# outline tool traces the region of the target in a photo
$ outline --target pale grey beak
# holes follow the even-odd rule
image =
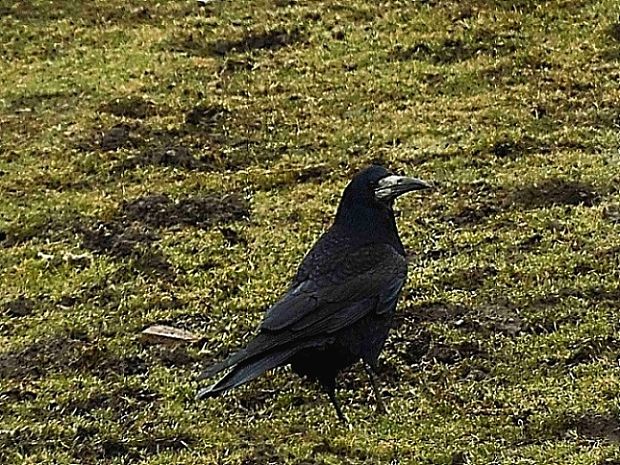
[[[390,201],[408,192],[416,190],[432,188],[432,185],[419,179],[402,176],[391,175],[379,180],[374,192],[377,199],[383,201]]]

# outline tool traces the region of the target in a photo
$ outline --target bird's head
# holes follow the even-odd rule
[[[365,203],[367,206],[378,205],[391,207],[395,199],[404,194],[416,190],[431,188],[431,184],[416,178],[395,175],[381,166],[376,165],[372,165],[356,174],[345,190],[342,201],[348,203]]]
[[[344,229],[350,237],[361,243],[383,242],[393,244],[399,252],[404,253],[404,249],[398,235],[394,214],[392,207],[395,199],[404,194],[415,190],[426,189],[433,186],[419,179],[395,175],[381,166],[373,165],[356,174],[345,189],[337,211],[334,227]]]

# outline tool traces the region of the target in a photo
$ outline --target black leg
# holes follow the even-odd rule
[[[335,389],[335,385],[331,386],[326,386],[325,389],[331,402],[335,409],[338,417],[341,422],[342,422],[346,427],[349,423],[342,411],[339,403],[336,396]]]
[[[364,367],[369,377],[375,397],[377,406],[377,412],[381,414],[387,413],[387,409],[384,403],[380,393],[379,386],[377,380],[376,374],[372,366],[364,361]]]

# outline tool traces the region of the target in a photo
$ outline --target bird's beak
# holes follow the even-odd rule
[[[383,201],[390,201],[406,193],[411,191],[432,188],[432,185],[419,179],[402,176],[391,175],[379,180],[374,192],[377,199]]]

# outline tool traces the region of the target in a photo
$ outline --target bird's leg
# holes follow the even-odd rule
[[[341,422],[346,426],[350,425],[349,424],[348,420],[342,411],[338,400],[336,396],[335,390],[335,386],[329,386],[325,388],[330,400],[336,411],[338,417]]]
[[[369,377],[375,397],[377,406],[377,413],[384,414],[388,413],[387,409],[385,405],[381,396],[378,383],[376,374],[372,366],[368,363],[364,361],[364,367]]]

